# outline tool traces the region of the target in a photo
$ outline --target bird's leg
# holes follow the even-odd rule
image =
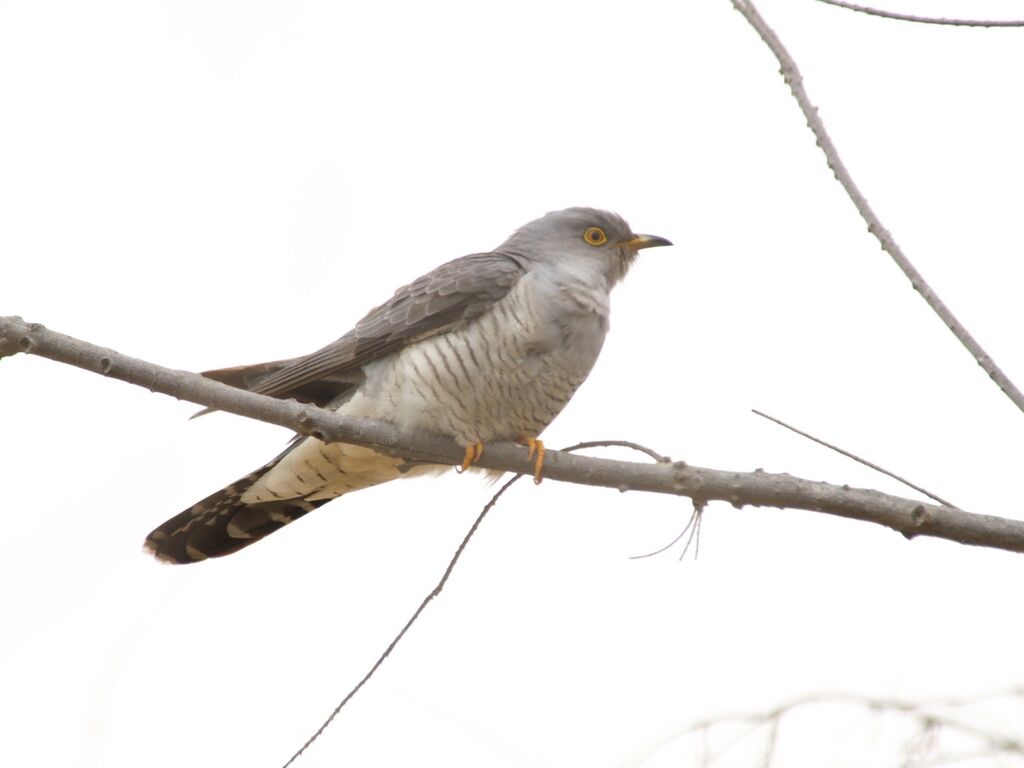
[[[460,473],[465,471],[478,461],[482,455],[484,448],[484,444],[481,440],[466,446],[463,460],[461,466],[457,469]]]
[[[528,458],[535,458],[534,469],[534,480],[535,484],[540,484],[542,480],[542,473],[545,454],[546,450],[542,441],[533,437],[521,435],[516,439],[516,443],[529,447]]]

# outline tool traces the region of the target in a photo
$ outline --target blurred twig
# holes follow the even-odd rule
[[[1024,705],[1024,690],[1016,688],[988,694],[957,698],[914,701],[852,694],[814,694],[796,698],[764,711],[719,716],[702,720],[683,727],[662,739],[633,761],[633,765],[641,765],[649,758],[680,739],[693,738],[702,755],[700,765],[708,766],[758,733],[763,733],[763,767],[770,768],[779,752],[781,722],[799,710],[822,709],[831,705],[843,705],[864,712],[894,716],[910,727],[902,748],[903,758],[899,764],[907,767],[921,768],[996,756],[1013,760],[1015,765],[1024,765],[1024,742],[1015,730],[980,725],[972,720],[972,708],[979,719],[981,705],[1003,700]],[[708,749],[716,734],[730,734],[718,749]],[[789,738],[808,740],[809,733],[794,729]],[[835,755],[820,755],[819,764],[828,764]],[[819,712],[816,729],[820,732],[822,719]]]

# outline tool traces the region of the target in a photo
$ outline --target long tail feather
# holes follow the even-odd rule
[[[211,495],[157,527],[146,537],[145,548],[155,557],[166,562],[184,564],[233,553],[266,536],[323,504],[330,499],[307,501],[301,498],[246,504],[241,499],[246,490],[279,461],[280,457]]]

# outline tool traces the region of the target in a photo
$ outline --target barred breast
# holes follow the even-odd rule
[[[539,435],[560,412],[589,373],[601,349],[607,327],[607,294],[603,298],[581,280],[552,280],[544,269],[532,270],[514,289],[489,312],[462,328],[406,347],[393,362],[384,363],[380,372],[369,370],[366,394],[382,408],[374,415],[402,424],[453,436],[461,445]],[[374,391],[374,375],[380,376],[378,393]]]

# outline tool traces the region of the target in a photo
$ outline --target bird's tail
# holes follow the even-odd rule
[[[327,498],[309,501],[299,498],[253,503],[243,503],[242,498],[246,490],[280,461],[281,456],[206,498],[160,525],[146,537],[145,549],[161,561],[172,563],[185,564],[230,554],[264,537],[327,502]]]

